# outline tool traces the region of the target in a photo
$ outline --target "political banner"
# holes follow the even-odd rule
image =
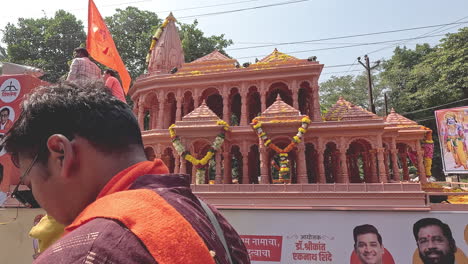
[[[365,264],[372,263],[389,264],[458,263],[468,264],[467,254],[468,250],[468,211],[458,212],[418,212],[396,211],[323,211],[301,210],[221,210],[223,214],[238,232],[247,248],[253,264],[267,264],[272,263],[299,264],[314,263]]]
[[[17,120],[21,112],[21,108],[20,108],[23,97],[33,89],[38,86],[47,84],[47,83],[33,76],[24,74],[13,74],[11,75],[0,75],[0,142],[16,120]],[[1,192],[5,193],[8,191],[11,184],[17,184],[19,177],[19,170],[11,163],[9,155],[6,152],[0,145],[0,173],[2,176],[0,179],[0,196],[2,196]]]
[[[435,111],[436,120],[438,131],[443,167],[445,174],[454,173],[460,174],[463,173],[468,173],[468,120],[468,107],[457,107],[459,108],[444,109]]]

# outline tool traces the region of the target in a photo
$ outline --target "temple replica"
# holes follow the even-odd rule
[[[341,206],[352,205],[364,208],[376,206],[406,208],[424,207],[426,197],[419,183],[410,182],[410,166],[422,184],[427,182],[430,171],[433,144],[430,130],[400,115],[393,110],[387,117],[378,116],[342,98],[322,115],[320,108],[318,80],[324,65],[313,59],[298,59],[275,49],[271,54],[253,64],[241,66],[233,59],[216,50],[202,58],[186,63],[174,18],[171,14],[155,34],[148,59],[148,72],[138,78],[130,91],[134,104],[134,111],[142,131],[147,156],[161,158],[173,173],[186,173],[191,175],[194,191],[220,207],[243,207],[268,208],[272,206],[288,207]]]

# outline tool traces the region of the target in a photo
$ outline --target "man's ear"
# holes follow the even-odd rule
[[[52,162],[52,165],[60,170],[60,174],[66,177],[70,175],[72,164],[75,155],[73,150],[72,143],[68,138],[61,134],[53,134],[48,138],[47,143],[47,147],[50,154],[49,158],[49,162]]]

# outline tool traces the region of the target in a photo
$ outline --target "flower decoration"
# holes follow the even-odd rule
[[[229,131],[230,127],[224,120],[220,120],[215,123],[218,125],[223,126],[222,132],[218,134],[212,144],[211,147],[202,159],[198,159],[191,155],[189,151],[187,151],[181,142],[179,136],[176,135],[175,128],[175,124],[172,124],[169,128],[169,133],[174,147],[178,154],[183,158],[188,161],[195,166],[197,170],[196,175],[196,184],[203,184],[207,165],[214,155],[220,148],[224,142],[225,136],[225,132]]]
[[[284,177],[288,174],[290,170],[289,165],[288,154],[297,144],[301,142],[304,135],[307,131],[307,129],[311,121],[309,117],[305,116],[301,121],[301,125],[298,129],[297,134],[293,138],[291,142],[287,147],[283,149],[279,148],[276,144],[272,143],[272,140],[268,136],[266,132],[262,128],[262,122],[258,121],[256,117],[253,121],[251,125],[256,132],[258,137],[264,142],[263,144],[273,150],[280,155],[280,164],[279,182],[284,182]],[[278,123],[278,121],[274,120],[270,123]]]

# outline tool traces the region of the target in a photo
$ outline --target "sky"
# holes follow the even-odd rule
[[[169,1],[155,0],[94,0],[103,17],[112,16],[117,8],[124,9],[128,6],[132,6],[157,13],[160,18],[165,18],[171,10],[179,22],[190,23],[197,18],[199,27],[207,36],[224,34],[226,38],[234,40],[234,44],[226,49],[227,53],[241,63],[254,62],[256,58],[260,59],[272,52],[275,47],[280,51],[302,59],[316,55],[319,62],[325,65],[320,81],[324,81],[331,77],[349,74],[360,74],[363,68],[355,59],[369,53],[371,62],[390,58],[396,45],[414,48],[417,43],[428,43],[435,46],[446,33],[455,32],[462,27],[468,26],[468,0],[449,0],[445,1],[427,0],[389,0],[385,1],[367,0],[230,0],[173,0]],[[61,0],[16,0],[2,2],[2,16],[0,16],[0,30],[8,23],[16,23],[19,17],[30,18],[51,17],[58,9],[63,9],[73,14],[86,25],[88,0],[65,1]],[[399,31],[397,32],[345,38],[340,37],[359,35],[387,31]],[[397,30],[426,27],[426,28],[402,31]],[[459,23],[444,26],[430,27],[450,23]]]

